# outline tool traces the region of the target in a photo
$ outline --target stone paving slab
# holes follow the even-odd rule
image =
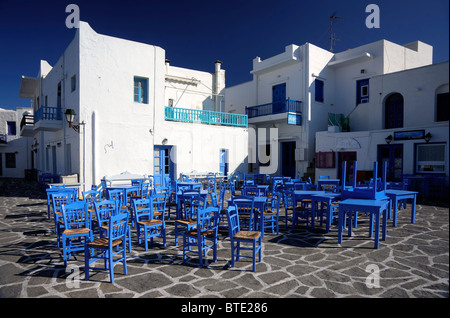
[[[132,231],[133,251],[127,255],[128,274],[124,276],[121,264],[115,265],[115,283],[109,283],[108,272],[91,272],[90,281],[84,281],[84,258],[82,254],[70,260],[68,269],[64,268],[61,251],[56,246],[52,220],[47,220],[47,209],[45,195],[32,183],[9,181],[7,185],[0,182],[0,298],[137,298],[233,298],[245,299],[296,298],[300,297],[315,298],[369,297],[382,298],[449,298],[449,212],[448,205],[444,207],[426,204],[417,204],[416,224],[410,224],[410,206],[399,212],[398,226],[394,228],[389,220],[386,241],[380,241],[380,248],[373,249],[373,240],[368,238],[368,218],[361,217],[352,237],[344,236],[342,245],[337,243],[337,231],[335,226],[330,233],[324,233],[323,228],[309,229],[302,227],[287,230],[281,220],[279,234],[268,233],[263,240],[262,262],[256,264],[256,272],[251,272],[251,260],[242,259],[231,269],[229,261],[230,256],[229,239],[222,232],[219,240],[218,261],[203,268],[198,268],[198,260],[193,258],[184,264],[182,260],[182,248],[174,246],[174,236],[168,234],[168,246],[164,249],[157,238],[148,251],[138,245],[134,230]],[[374,275],[373,268],[379,269],[379,279]],[[167,221],[168,229],[173,228],[173,221]],[[283,208],[279,215],[284,215]]]

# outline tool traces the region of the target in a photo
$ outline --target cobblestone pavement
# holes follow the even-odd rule
[[[315,298],[344,297],[413,298],[449,298],[449,213],[448,204],[444,207],[419,203],[417,207],[416,224],[410,224],[410,205],[399,213],[398,226],[394,228],[389,220],[386,241],[380,241],[380,249],[373,249],[373,240],[368,238],[368,219],[361,217],[352,237],[344,236],[343,243],[338,245],[336,227],[326,234],[322,228],[308,230],[303,227],[286,230],[281,220],[279,235],[269,233],[263,239],[262,262],[256,264],[256,272],[251,272],[251,260],[241,259],[232,269],[229,265],[230,251],[229,239],[222,232],[219,242],[218,261],[203,268],[197,268],[197,259],[191,259],[186,263],[182,263],[182,248],[174,246],[174,236],[169,234],[167,247],[163,248],[157,239],[147,252],[138,244],[133,231],[133,251],[127,255],[128,274],[124,276],[121,264],[115,266],[115,282],[110,284],[107,272],[91,272],[90,281],[84,281],[84,258],[82,254],[68,261],[72,272],[64,268],[60,249],[56,247],[52,220],[47,220],[47,209],[45,197],[35,184],[8,180],[0,183],[0,297],[62,297],[67,298],[96,297],[203,298],[283,298],[306,297]],[[377,281],[374,269],[380,269]],[[173,228],[173,222],[168,221],[168,229]]]

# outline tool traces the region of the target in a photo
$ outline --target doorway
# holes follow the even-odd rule
[[[220,149],[219,170],[220,174],[224,176],[224,177],[227,176],[228,172],[228,149]]]
[[[272,105],[273,103],[272,113],[279,113],[284,111],[284,107],[286,99],[286,83],[281,83],[283,84],[279,84],[272,87]]]
[[[357,161],[357,153],[355,152],[338,152],[338,178],[342,180],[342,164],[344,161],[347,162],[346,167],[346,171],[345,178],[347,184],[347,182],[351,183],[353,179],[353,176],[354,162]]]
[[[174,180],[175,169],[174,164],[170,157],[171,149],[172,151],[172,146],[156,146],[155,144],[154,149],[154,172],[153,170],[154,184],[156,186],[169,186],[166,183],[166,179],[168,176],[172,180]]]
[[[296,169],[295,152],[296,143],[297,142],[294,141],[290,142],[282,142],[281,145],[281,159],[282,167],[281,165],[282,175],[284,176],[294,178],[295,176]]]
[[[398,182],[402,181],[403,169],[403,144],[396,144],[392,145],[378,145],[377,154],[379,166],[378,169],[378,177],[382,177],[382,167],[384,162],[386,162],[387,168],[386,181]]]

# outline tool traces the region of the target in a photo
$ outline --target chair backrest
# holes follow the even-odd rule
[[[153,218],[156,212],[162,213],[160,218],[164,221],[164,217],[167,199],[168,198],[168,194],[157,194],[155,195],[154,195],[149,198],[151,210],[150,211],[150,217]]]
[[[126,197],[125,199],[124,195],[123,190],[117,189],[111,189],[107,191],[108,199],[117,201],[121,204],[119,205],[124,205]]]
[[[207,208],[202,208],[198,209],[197,218],[197,232],[199,236],[201,232],[204,232],[214,230],[216,236],[217,234],[219,222],[219,208],[217,207],[209,207]]]
[[[126,237],[128,226],[128,217],[129,217],[128,213],[119,213],[119,214],[112,216],[109,223],[109,233],[108,231],[109,239],[109,246],[111,249],[113,241],[120,239],[124,242],[126,241]],[[126,243],[125,245],[124,243],[121,248],[125,248]]]
[[[221,204],[220,206],[221,210],[222,210],[224,206],[225,196],[225,190],[226,190],[225,186],[222,186],[220,189],[219,197],[219,201]]]
[[[133,200],[133,208],[135,217],[137,222],[145,220],[148,220],[152,218],[151,214],[151,210],[150,197],[146,199],[137,199]]]
[[[214,192],[210,192],[209,194],[211,198],[211,205],[214,207],[218,207],[218,201],[216,192],[212,191]]]
[[[290,207],[294,208],[296,203],[295,200],[295,195],[293,191],[285,191],[284,194],[284,206],[285,208]]]
[[[255,218],[254,201],[254,197],[252,196],[248,196],[244,199],[245,196],[239,196],[241,197],[237,197],[233,198],[232,202],[236,207],[239,215],[247,215],[248,217],[248,228],[249,230],[253,228],[253,223]],[[241,199],[243,200],[238,200]]]
[[[206,208],[206,198],[205,198],[201,196],[191,196],[193,197],[186,198],[184,204],[184,209],[186,218],[196,218],[198,210]]]
[[[88,205],[87,201],[79,201],[77,202],[70,203],[62,206],[62,210],[64,221],[64,226],[66,230],[68,229],[89,228],[90,220],[88,210]]]
[[[226,212],[228,223],[229,238],[233,238],[236,233],[240,231],[239,216],[238,211],[236,205],[232,204],[231,204],[227,207]]]
[[[94,202],[94,207],[99,227],[103,225],[103,222],[109,221],[110,217],[119,213],[119,204],[117,201],[113,200],[103,200],[99,202]]]
[[[58,212],[62,212],[62,206],[73,202],[73,195],[72,191],[64,191],[64,189],[62,189],[62,190],[52,194],[51,196],[52,198],[52,209],[54,213]]]
[[[90,190],[82,192],[83,197],[83,201],[84,200],[88,202],[88,206],[89,208],[93,208],[94,206],[93,202],[99,202],[100,200],[100,191],[93,190]]]
[[[279,192],[275,192],[277,193],[274,193],[270,204],[271,204],[271,209],[279,211],[281,198],[281,194]]]

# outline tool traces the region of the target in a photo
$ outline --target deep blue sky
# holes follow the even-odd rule
[[[285,46],[293,43],[299,45],[308,42],[329,50],[329,16],[334,13],[346,19],[333,22],[335,37],[341,39],[335,43],[334,51],[338,52],[385,38],[400,45],[419,40],[434,46],[434,63],[449,60],[449,0],[329,0],[311,1],[289,0],[238,0],[177,0],[146,1],[142,0],[112,1],[80,0],[0,0],[0,108],[14,109],[19,106],[29,106],[29,100],[18,98],[21,75],[36,76],[40,59],[46,60],[53,66],[74,36],[76,30],[66,28],[65,21],[68,14],[64,11],[68,4],[73,3],[79,5],[81,21],[87,21],[96,32],[112,36],[159,46],[166,50],[166,58],[171,59],[171,65],[213,72],[215,60],[221,60],[226,71],[226,85],[231,86],[251,79],[252,58],[258,56],[264,59],[283,52]],[[366,6],[372,3],[379,5],[381,22],[379,29],[368,29],[365,25],[366,17],[370,14],[365,12]]]

